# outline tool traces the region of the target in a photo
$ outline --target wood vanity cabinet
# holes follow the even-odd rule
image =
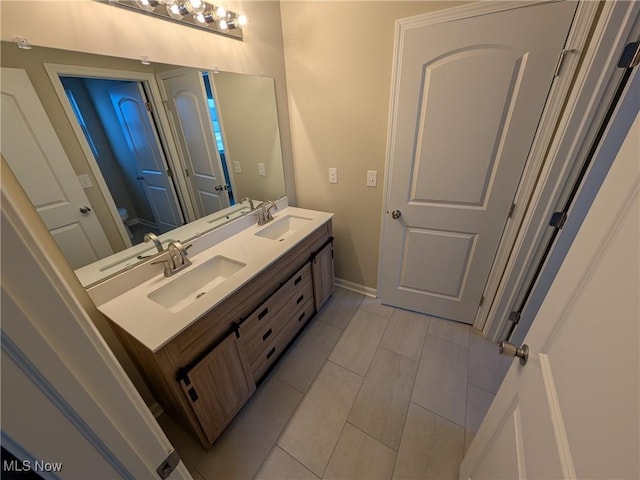
[[[330,221],[317,229],[259,274],[245,284],[156,352],[152,352],[122,329],[112,323],[123,344],[144,376],[155,397],[164,409],[192,431],[206,448],[210,448],[212,444],[255,391],[257,383],[280,356],[295,336],[334,290],[333,275],[332,230]]]

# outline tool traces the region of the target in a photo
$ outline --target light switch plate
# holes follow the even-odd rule
[[[80,185],[84,188],[89,188],[93,186],[93,185],[88,174],[84,174],[76,176],[78,178]]]
[[[376,187],[377,185],[377,171],[367,171],[367,176],[366,185],[370,187]]]
[[[337,174],[337,168],[329,168],[329,183],[333,183],[336,184],[338,183]]]
[[[262,176],[266,176],[266,172],[265,165],[264,163],[258,163],[258,167],[259,175]]]
[[[235,173],[241,174],[242,172],[241,166],[239,161],[235,161],[233,162],[234,168]]]

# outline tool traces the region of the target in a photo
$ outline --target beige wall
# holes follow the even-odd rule
[[[273,80],[267,77],[240,75],[221,72],[213,76],[215,91],[214,95],[218,102],[219,115],[225,142],[225,150],[236,194],[236,201],[242,194],[257,200],[274,200],[282,196],[285,192],[279,130],[277,120],[277,113],[273,95],[274,87]],[[266,176],[259,176],[258,163],[264,163]],[[239,161],[242,173],[235,172],[233,162]]]
[[[391,1],[333,2],[285,2],[281,4],[282,20],[293,146],[297,202],[302,207],[335,212],[334,233],[336,240],[336,277],[368,287],[376,287],[390,91],[395,20],[427,12],[459,5],[455,2],[399,2]],[[378,188],[365,187],[366,170],[378,170]],[[328,167],[338,167],[338,184],[328,184]]]

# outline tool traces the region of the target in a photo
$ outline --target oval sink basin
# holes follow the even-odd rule
[[[147,295],[148,298],[173,312],[178,312],[196,300],[246,266],[246,264],[223,256],[215,256],[200,265],[188,267],[183,274]]]
[[[290,215],[288,215],[274,221],[270,225],[255,233],[255,235],[277,241],[282,241],[313,220],[305,217]]]

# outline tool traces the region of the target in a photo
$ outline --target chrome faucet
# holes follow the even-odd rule
[[[253,200],[251,198],[244,196],[238,201],[241,203],[245,201],[248,201],[251,209],[252,211],[255,208]]]
[[[271,213],[271,209],[277,210],[277,206],[274,202],[269,200],[261,203],[258,207],[257,213],[258,217],[258,225],[263,225],[269,222],[274,219],[273,218]]]
[[[184,246],[178,241],[173,241],[168,244],[167,252],[168,250],[168,258],[164,260],[160,260],[155,262],[150,262],[153,264],[158,264],[162,263],[164,266],[164,276],[169,277],[191,265],[191,261],[187,257],[187,250],[191,245],[191,244]]]
[[[159,239],[154,233],[150,232],[149,232],[144,235],[144,242],[147,242],[152,241],[155,246],[158,252],[161,253],[163,250],[162,244]]]

